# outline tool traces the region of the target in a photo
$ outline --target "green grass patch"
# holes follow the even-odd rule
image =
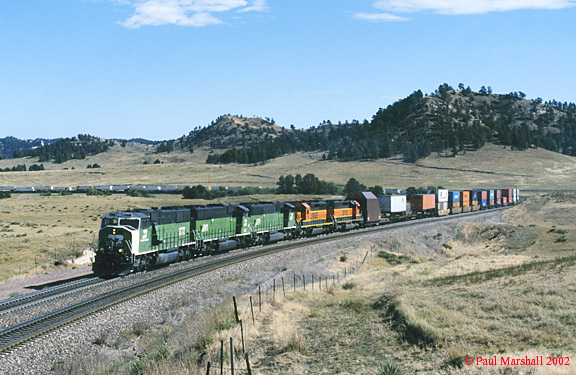
[[[377,255],[380,258],[385,259],[389,264],[393,264],[396,265],[408,262],[409,263],[415,263],[416,261],[412,259],[412,258],[405,255],[395,255],[395,254],[383,251],[379,251]]]

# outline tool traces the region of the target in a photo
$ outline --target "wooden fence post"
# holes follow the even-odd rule
[[[230,351],[231,369],[231,375],[235,375],[234,362],[234,348],[233,337],[230,337]]]
[[[313,291],[314,289],[314,274],[312,274],[311,277],[311,287]]]
[[[236,298],[237,297],[233,296],[233,300],[235,315],[236,321],[238,324],[239,320],[237,305]]]
[[[273,282],[273,302],[275,302],[275,297],[276,285],[276,281],[274,277]]]
[[[306,290],[306,281],[304,273],[302,276],[303,278],[303,288],[305,292]]]
[[[243,324],[242,320],[239,321],[241,330],[242,348],[242,352],[245,353],[245,342],[244,335]]]
[[[252,375],[251,368],[249,360],[249,356],[248,353],[245,353],[245,362],[246,360],[247,371],[248,375]]]
[[[211,362],[208,362],[207,364],[206,375],[210,375]]]
[[[296,292],[296,275],[294,272],[293,277],[293,288],[295,294]]]
[[[259,304],[259,311],[261,312],[262,303],[261,294],[261,288],[260,284],[258,288]]]
[[[221,340],[220,358],[220,375],[224,375],[224,370],[223,372],[224,366],[224,340]]]
[[[254,324],[255,322],[253,306],[253,301],[252,296],[249,297],[250,301],[250,306],[251,312],[253,323]]]
[[[362,266],[363,265],[369,253],[368,251],[367,251],[364,258],[362,262]]]
[[[284,299],[286,297],[285,286],[284,279],[283,277],[281,278],[282,282],[282,287]]]

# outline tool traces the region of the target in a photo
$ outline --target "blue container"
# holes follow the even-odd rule
[[[489,196],[488,200],[493,201],[495,200],[495,190],[489,190]]]
[[[460,202],[460,192],[458,191],[450,191],[449,194],[449,202],[454,203]]]
[[[471,193],[471,201],[478,201],[478,192],[477,190],[473,190]]]
[[[481,208],[482,207],[487,206],[487,200],[484,200],[480,201]]]

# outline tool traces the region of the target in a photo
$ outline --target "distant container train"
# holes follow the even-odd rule
[[[519,203],[519,189],[477,189],[458,191],[441,189],[409,196],[402,194],[376,196],[369,192],[354,193],[345,200],[250,203],[233,205],[183,206],[121,211],[105,214],[102,218],[93,271],[97,274],[105,276],[116,276],[146,270],[161,265],[245,247],[377,225],[398,221],[484,210],[513,205]]]
[[[79,186],[71,187],[41,186],[26,187],[0,186],[0,191],[16,193],[39,193],[52,192],[57,193],[64,191],[75,193],[85,193],[92,190],[114,193],[125,193],[131,190],[134,191],[144,191],[157,194],[179,194],[183,193],[184,189],[187,185],[178,186],[170,185],[97,185],[95,186]],[[242,189],[244,187],[211,186],[206,186],[206,190],[217,190],[221,189],[233,191]]]

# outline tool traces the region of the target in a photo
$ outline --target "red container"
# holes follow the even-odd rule
[[[505,206],[508,204],[508,199],[507,197],[503,197],[502,200],[503,201],[502,205]]]

